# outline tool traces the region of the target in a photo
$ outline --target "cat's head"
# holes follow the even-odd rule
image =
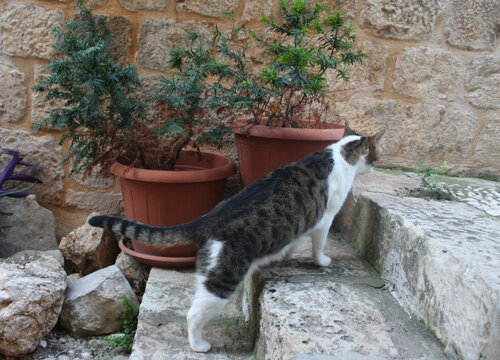
[[[348,163],[356,168],[356,173],[360,174],[372,171],[374,164],[378,159],[376,148],[377,143],[384,134],[384,130],[381,131],[371,136],[364,136],[360,135],[353,130],[345,123],[345,129],[344,138],[339,143],[341,148],[340,153],[346,161]]]

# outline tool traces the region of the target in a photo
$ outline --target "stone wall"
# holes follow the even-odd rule
[[[330,96],[335,104],[331,115],[333,120],[346,121],[361,132],[370,133],[385,128],[386,134],[381,145],[381,166],[415,168],[418,161],[437,166],[444,160],[452,166],[451,173],[461,175],[500,176],[500,48],[497,40],[500,27],[500,0],[330,0],[332,7],[342,9],[355,24],[360,46],[372,57],[352,72],[349,84],[333,84]],[[32,128],[33,122],[45,118],[51,104],[43,104],[41,96],[32,92],[31,88],[46,72],[45,68],[52,54],[50,28],[72,18],[73,2],[69,0],[0,0],[0,148],[17,149],[26,155],[26,160],[43,165],[45,169],[41,177],[45,184],[36,187],[37,198],[57,214],[60,235],[68,232],[77,218],[83,221],[91,210],[116,214],[122,211],[118,186],[112,178],[96,177],[84,180],[80,177],[67,178],[69,164],[60,166],[65,151],[57,144],[62,133],[47,128],[36,134]],[[223,29],[231,27],[231,19],[225,15],[227,11],[235,11],[237,21],[244,21],[255,29],[262,25],[257,20],[262,13],[271,16],[278,13],[279,0],[91,0],[96,13],[111,15],[111,25],[121,44],[119,50],[124,59],[136,64],[146,86],[156,81],[165,69],[166,49],[180,42],[188,30],[208,32],[217,24]]]

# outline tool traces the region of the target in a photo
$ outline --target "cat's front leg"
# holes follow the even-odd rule
[[[312,240],[312,253],[313,259],[316,264],[320,266],[328,266],[331,262],[331,258],[327,256],[323,253],[326,242],[329,229],[331,223],[329,221],[327,226],[326,225],[314,230],[311,234]]]

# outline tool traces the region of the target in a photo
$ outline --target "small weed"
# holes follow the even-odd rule
[[[124,306],[126,310],[121,320],[122,322],[122,334],[118,334],[107,336],[106,339],[105,344],[111,347],[124,349],[128,351],[132,350],[133,342],[137,326],[137,317],[139,309],[139,306],[132,303],[130,298],[122,294],[121,298]]]
[[[450,189],[442,185],[437,185],[433,180],[434,177],[438,175],[444,175],[450,167],[446,164],[445,160],[440,167],[438,171],[433,169],[428,165],[424,164],[421,162],[418,163],[419,169],[414,171],[419,175],[421,182],[420,187],[411,189],[406,188],[408,195],[416,197],[420,197],[428,199],[441,200],[447,200],[451,201],[455,200],[455,197]]]

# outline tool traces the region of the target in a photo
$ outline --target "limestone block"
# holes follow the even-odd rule
[[[148,10],[165,10],[166,0],[119,0],[121,5],[127,10],[137,12],[135,11]]]
[[[47,59],[51,58],[54,54],[54,50],[51,46],[52,42],[52,35],[50,29],[54,26],[59,26],[64,23],[64,13],[59,10],[50,10],[40,6],[15,3],[9,3],[0,14],[0,53],[11,56],[32,57]]]
[[[19,122],[24,116],[27,97],[26,94],[25,77],[24,73],[19,70],[12,61],[5,57],[0,56],[0,123],[11,122]]]
[[[465,82],[466,98],[472,105],[484,109],[500,109],[500,56],[492,55],[488,55],[475,58],[467,67],[468,70]]]
[[[449,157],[463,158],[464,153],[469,149],[477,126],[477,117],[470,111],[458,106],[446,107],[442,105],[418,104],[402,105],[391,99],[376,99],[361,95],[357,95],[345,102],[336,104],[336,111],[341,120],[347,120],[350,126],[363,134],[371,134],[382,129],[387,130],[379,145],[378,150],[380,156],[379,165],[400,166],[414,168],[419,161],[424,161],[434,156],[440,156],[444,153],[448,157],[444,160],[449,160]]]
[[[333,84],[332,89],[334,96],[338,92],[347,90],[366,91],[382,91],[384,88],[384,81],[388,56],[388,48],[384,45],[367,41],[363,41],[358,43],[356,47],[363,50],[363,52],[371,57],[363,60],[362,64],[358,64],[354,66],[349,66],[345,69],[349,72],[350,79],[348,83],[335,78],[335,74],[328,74],[328,83]]]
[[[79,173],[72,175],[72,179],[78,183],[87,186],[95,188],[104,189],[110,188],[114,183],[114,176],[106,172],[104,174],[100,174],[101,166],[95,166],[91,174],[85,177],[84,173]]]
[[[259,20],[263,14],[264,15],[271,18],[274,12],[275,4],[274,0],[258,0],[256,1],[247,1],[244,6],[242,18],[243,21],[252,21]]]
[[[53,99],[49,101],[45,102],[46,92],[32,91],[32,107],[31,114],[33,125],[37,124],[44,120],[49,116],[52,109],[64,107],[64,101]],[[49,76],[49,71],[45,66],[35,65],[34,73],[35,79],[36,84],[40,83],[43,79]],[[49,123],[46,127],[53,128]]]
[[[138,296],[142,296],[144,292],[148,278],[151,267],[145,264],[139,262],[130,256],[122,252],[118,256],[116,260],[115,265],[122,271],[129,282],[134,291]]]
[[[352,192],[353,196],[347,200],[342,209],[343,216],[335,218],[335,227],[345,233],[347,241],[355,241],[387,281],[392,284],[393,293],[404,308],[418,319],[423,320],[441,342],[447,344],[465,359],[496,359],[486,355],[497,353],[499,348],[500,290],[500,247],[498,243],[498,231],[500,219],[464,202],[443,202],[403,196],[385,191],[376,184],[382,184],[386,187],[393,187],[395,175],[378,173],[376,178],[371,174],[357,178]],[[450,180],[464,189],[470,187],[468,179]],[[497,189],[496,194],[498,199],[498,184],[482,181]],[[339,219],[352,219],[350,224],[344,224]],[[482,185],[480,191],[486,191],[486,186]]]
[[[5,150],[12,150],[19,151],[25,161],[42,166],[42,170],[36,169],[29,167],[23,167],[22,173],[35,176],[44,182],[36,185],[29,191],[36,194],[38,202],[60,203],[62,196],[64,171],[61,163],[63,158],[61,147],[57,144],[57,140],[52,135],[36,136],[26,131],[0,128],[0,149]]]
[[[130,48],[132,44],[132,40],[130,34],[133,25],[131,20],[126,17],[117,15],[113,15],[108,18],[107,24],[111,32],[114,36],[115,44],[112,50],[113,54],[116,58],[124,58],[128,55]]]
[[[495,46],[498,35],[500,22],[500,1],[496,0],[451,0],[451,13],[447,24],[446,37],[449,44],[461,48],[471,50],[493,50]]]
[[[500,134],[500,112],[494,112],[487,117],[487,123],[483,128],[478,138],[473,152],[474,156],[474,160],[479,164],[478,168],[482,170],[483,174],[487,173],[500,175],[500,162],[497,160],[500,159],[500,143],[498,140],[498,134]]]
[[[74,337],[79,338],[81,337],[113,333],[120,330],[122,326],[120,318],[124,314],[125,310],[121,296],[129,297],[133,305],[138,305],[138,300],[127,280],[119,268],[114,265],[112,265],[76,280],[68,282],[68,288],[66,293],[66,297],[60,317],[60,324],[64,328]]]
[[[212,17],[221,17],[228,16],[226,13],[236,11],[239,1],[237,0],[178,0],[177,11],[185,11],[207,16]]]
[[[443,2],[439,0],[397,0],[393,1],[379,0],[368,0],[363,2],[363,7],[361,12],[360,23],[362,27],[372,29],[376,35],[387,38],[413,40],[420,40],[428,38],[430,34],[433,30],[437,19],[443,10]]]
[[[164,19],[159,19],[149,18],[141,26],[138,42],[138,51],[136,56],[136,60],[139,66],[156,70],[165,71],[167,70],[168,55],[167,50],[173,47],[183,45],[185,38],[189,32],[199,32],[207,37],[211,36],[206,23],[202,21],[191,21]]]
[[[54,214],[50,211],[40,206],[37,202],[34,195],[30,195],[25,198],[20,198],[0,197],[0,257],[8,257],[20,251],[27,250],[50,250],[57,249],[58,244],[56,239]]]
[[[337,0],[333,1],[329,0],[321,0],[313,2],[308,2],[314,6],[315,3],[329,5],[324,13],[324,14],[328,14],[333,11],[337,11],[340,10],[346,17],[350,21],[354,20],[357,10],[358,0]]]
[[[423,46],[414,48],[407,48],[397,57],[393,76],[394,76],[393,88],[398,93],[410,96],[427,99],[432,101],[439,100],[453,101],[456,100],[463,101],[463,90],[465,67],[462,61],[451,53],[447,51],[439,49]]]
[[[99,228],[94,227],[86,223],[61,239],[59,246],[59,250],[63,253],[65,259],[68,266],[72,272],[77,272],[85,275],[114,264],[119,251],[117,243],[113,232]],[[89,216],[98,215],[94,213]]]
[[[41,339],[55,326],[63,304],[67,282],[64,270],[55,258],[33,256],[19,259],[0,259],[0,353],[9,356],[23,356],[34,350],[38,345]]]
[[[64,257],[61,251],[59,250],[48,250],[44,251],[34,250],[24,250],[19,252],[18,252],[11,256],[11,258],[18,259],[20,259],[28,257],[50,257],[56,259],[63,268],[64,264]]]
[[[66,203],[69,205],[84,209],[95,211],[111,215],[119,215],[123,213],[123,203],[121,194],[96,193],[94,192],[80,192],[72,190],[69,190],[66,197]]]

